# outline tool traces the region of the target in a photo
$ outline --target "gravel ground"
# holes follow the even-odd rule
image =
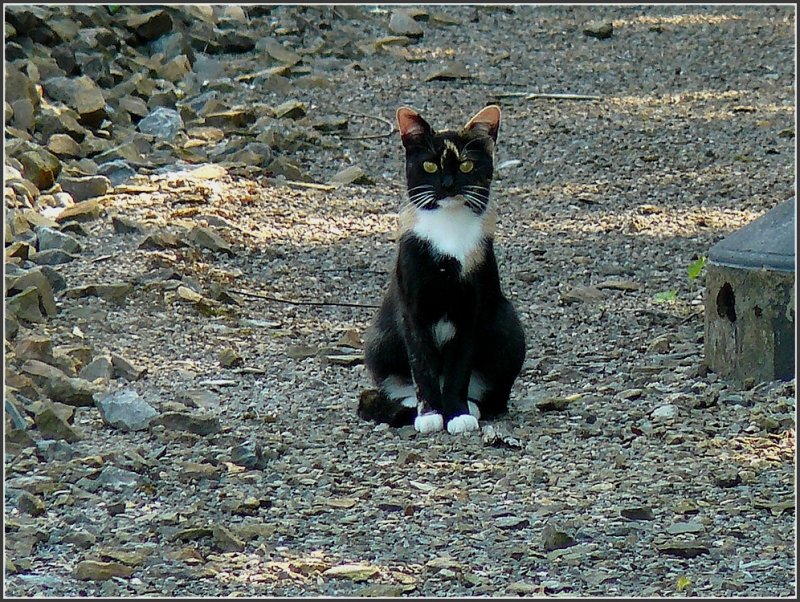
[[[162,415],[145,430],[130,433],[106,424],[95,406],[75,407],[70,423],[81,440],[46,444],[37,426],[28,428],[32,444],[7,448],[5,456],[6,595],[17,596],[479,596],[500,595],[793,597],[796,593],[795,516],[795,381],[737,385],[707,371],[703,356],[703,278],[688,279],[686,269],[717,241],[795,193],[795,11],[790,6],[558,6],[471,7],[429,7],[421,38],[370,53],[308,53],[302,61],[333,84],[273,90],[236,83],[215,86],[229,106],[301,100],[311,117],[348,116],[350,137],[327,133],[290,148],[276,143],[273,152],[296,163],[301,175],[287,178],[228,161],[221,175],[196,172],[186,162],[141,165],[139,176],[100,197],[101,217],[84,222],[78,259],[56,267],[69,287],[57,297],[59,312],[42,324],[25,324],[6,346],[6,378],[19,385],[26,357],[21,342],[38,337],[72,358],[76,373],[92,358],[116,353],[146,372],[100,382],[103,391],[133,390]],[[509,415],[463,437],[378,427],[356,417],[358,394],[370,384],[359,345],[392,266],[397,211],[404,189],[400,140],[385,123],[403,103],[415,107],[436,127],[459,126],[489,100],[503,109],[494,197],[500,214],[496,246],[504,288],[520,312],[529,344],[525,365],[512,393]],[[278,7],[240,25],[300,49],[313,49],[318,37],[367,43],[391,35],[389,10]],[[263,55],[253,51],[223,56],[225,78],[265,69]],[[129,283],[121,300],[68,292],[87,284]],[[453,59],[467,67],[472,79],[425,80]],[[196,226],[209,228],[227,241],[231,252],[214,252],[198,241]],[[351,165],[369,178],[339,187],[317,186]],[[519,93],[596,95],[595,100],[512,97]],[[118,232],[111,217],[129,218],[144,229],[131,235]],[[180,247],[142,245],[144,239],[172,233]],[[583,30],[613,22],[613,35],[601,40]],[[42,392],[30,384],[17,390],[26,397]]]

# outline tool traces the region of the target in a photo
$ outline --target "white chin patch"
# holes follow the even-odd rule
[[[443,429],[443,418],[441,414],[435,413],[431,413],[417,416],[414,425],[416,431],[422,433],[422,434],[439,431]]]
[[[482,216],[477,216],[458,199],[443,199],[439,201],[439,208],[432,210],[419,210],[416,214],[417,219],[413,229],[415,234],[430,243],[434,250],[441,254],[453,257],[463,265],[470,254],[478,247],[484,236],[482,221]]]
[[[461,415],[453,418],[448,422],[447,427],[448,432],[453,435],[457,434],[478,430],[479,426],[478,421],[473,415]]]

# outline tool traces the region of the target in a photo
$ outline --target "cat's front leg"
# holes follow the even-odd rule
[[[480,414],[476,404],[471,408],[468,399],[469,384],[472,371],[471,369],[474,343],[469,333],[457,333],[452,342],[444,348],[442,371],[443,378],[442,391],[442,398],[443,410],[447,431],[451,434],[457,434],[474,431],[479,429],[478,419]]]
[[[421,433],[438,432],[444,428],[444,419],[442,413],[442,400],[438,377],[439,371],[438,355],[432,337],[426,335],[424,329],[416,328],[409,320],[404,323],[404,336],[408,352],[410,368],[415,386],[417,402],[417,415],[414,425],[416,430]]]

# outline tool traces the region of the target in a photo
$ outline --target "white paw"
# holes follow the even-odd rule
[[[471,401],[467,402],[469,414],[477,420],[479,420],[481,416],[480,410],[477,405]]]
[[[441,414],[435,413],[428,413],[417,417],[414,424],[415,430],[423,434],[438,431],[443,429],[443,418]]]
[[[447,427],[448,432],[453,435],[466,432],[478,430],[479,426],[478,421],[473,415],[465,414],[453,418],[448,422]]]

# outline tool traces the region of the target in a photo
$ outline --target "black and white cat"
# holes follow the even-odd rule
[[[493,171],[493,157],[500,121],[500,108],[494,105],[483,108],[459,131],[435,131],[417,112],[404,106],[397,111],[397,120],[406,154],[408,201],[400,211],[400,236],[395,268],[381,307],[366,335],[365,363],[379,390],[362,392],[358,412],[362,418],[396,426],[411,424],[422,434],[446,428],[452,434],[478,430],[478,418],[490,418],[505,412],[511,387],[522,366],[525,353],[525,334],[513,306],[502,294],[492,240],[497,216],[489,195]]]

